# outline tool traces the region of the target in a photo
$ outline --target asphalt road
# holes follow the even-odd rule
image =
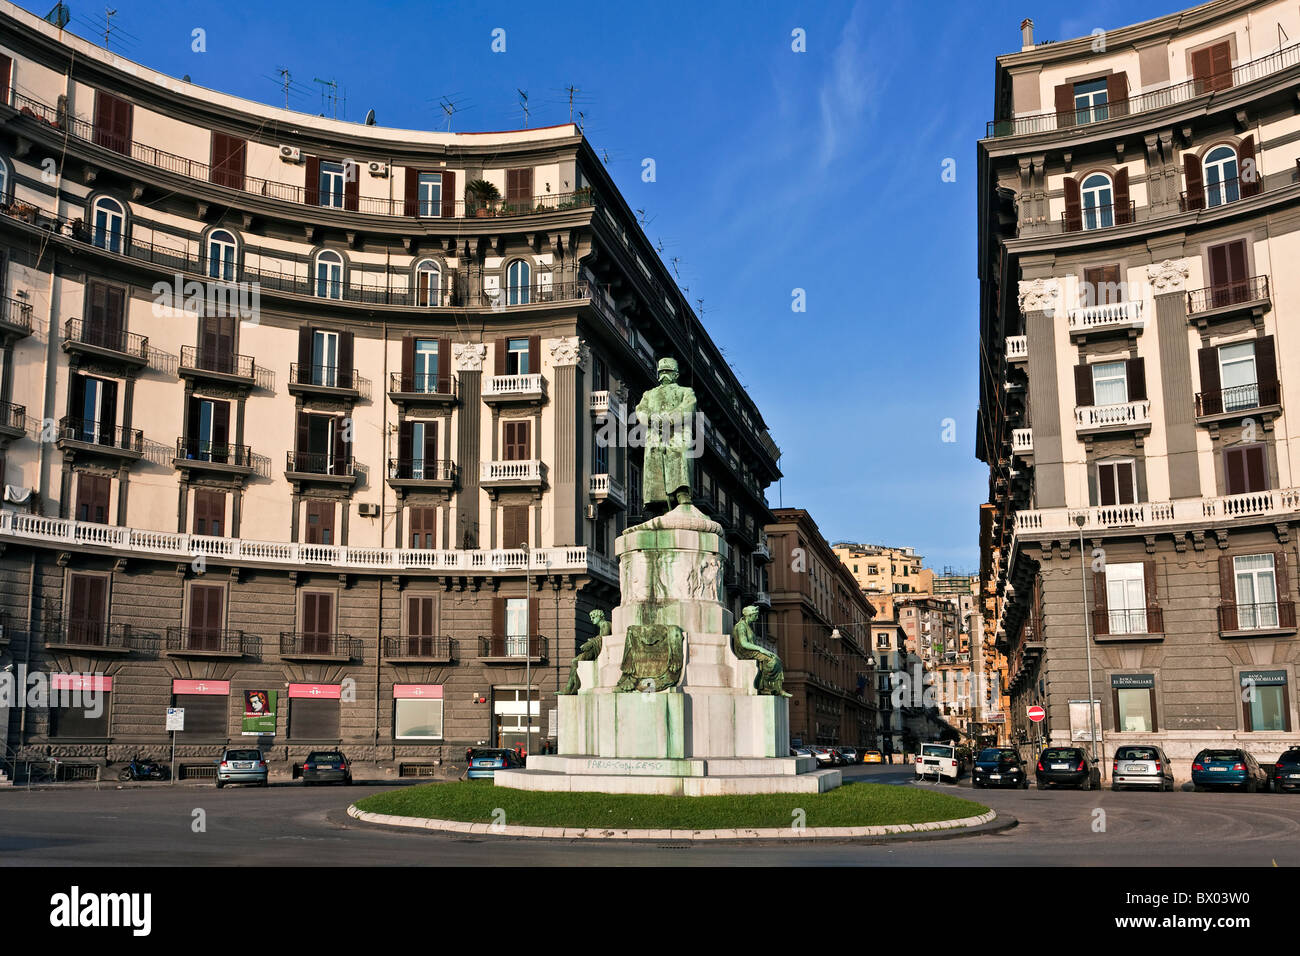
[[[1183,865],[1300,866],[1300,794],[1172,793],[988,790],[972,792],[966,778],[956,791],[1019,819],[1019,825],[1003,832],[964,838],[872,844],[848,841],[791,840],[777,843],[600,842],[457,836],[360,824],[344,814],[350,801],[386,788],[382,786],[234,788],[161,784],[136,788],[0,790],[0,866],[130,865],[267,866],[295,864],[380,865],[785,865],[1126,866]],[[847,778],[954,791],[953,784],[915,784],[909,767],[884,765],[849,768]],[[207,831],[193,831],[200,810]]]

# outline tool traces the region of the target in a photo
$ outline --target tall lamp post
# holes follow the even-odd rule
[[[526,568],[525,639],[524,643],[526,670],[526,686],[525,717],[526,737],[525,760],[531,752],[531,706],[532,700],[531,667],[531,553],[529,542],[525,541],[520,545],[525,554],[525,564]]]
[[[1093,671],[1091,657],[1091,632],[1088,613],[1086,577],[1086,561],[1083,529],[1086,522],[1086,515],[1081,513],[1074,518],[1079,531],[1081,577],[1081,593],[1083,604],[1085,651],[1088,679],[1088,705],[1091,760],[1101,773],[1101,768],[1098,759],[1098,731],[1094,701]]]

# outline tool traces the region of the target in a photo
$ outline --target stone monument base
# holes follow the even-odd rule
[[[493,778],[497,786],[533,791],[649,794],[673,796],[702,796],[789,793],[821,793],[838,787],[842,782],[840,770],[816,770],[813,757],[757,758],[699,758],[667,760],[560,755],[556,756],[529,756],[525,770],[497,770]]]

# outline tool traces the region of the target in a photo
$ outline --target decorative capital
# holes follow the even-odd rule
[[[1057,278],[1041,279],[1021,280],[1018,285],[1019,292],[1018,301],[1022,313],[1043,312],[1050,316],[1056,312],[1061,289]]]
[[[486,346],[482,344],[470,343],[454,344],[452,349],[453,367],[458,371],[481,371],[486,354]]]
[[[1148,265],[1147,270],[1148,278],[1152,285],[1154,294],[1158,295],[1183,290],[1189,271],[1186,258],[1175,260],[1167,259],[1159,263]]]
[[[580,364],[582,360],[583,344],[577,336],[563,336],[551,342],[550,349],[552,364],[557,367],[564,366],[574,366]]]

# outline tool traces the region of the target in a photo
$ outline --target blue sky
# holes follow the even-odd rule
[[[1094,0],[1086,5],[1040,2],[900,2],[585,4],[564,15],[548,5],[300,2],[226,4],[116,0],[109,48],[158,70],[237,95],[283,106],[277,68],[292,71],[291,107],[316,114],[324,108],[315,78],[336,80],[347,94],[345,118],[358,121],[373,107],[382,126],[445,129],[440,97],[459,104],[454,130],[507,129],[523,125],[516,89],[528,92],[532,127],[568,121],[567,85],[576,85],[586,132],[633,209],[645,209],[646,233],[704,310],[704,322],[755,399],[783,453],[784,480],[769,490],[770,501],[809,509],[826,537],[914,546],[931,566],[977,567],[977,507],[986,497],[985,467],[974,459],[977,351],[975,144],[992,112],[995,55],[1019,49],[1019,20],[1033,17],[1038,40],[1065,39],[1160,16],[1183,6],[1146,0]],[[103,41],[104,5],[72,1],[70,31]],[[794,288],[806,290],[807,312],[790,310]],[[206,32],[206,53],[191,50],[195,27]],[[641,181],[644,158],[655,159],[656,181]],[[505,53],[490,50],[495,28],[505,29]],[[791,50],[795,28],[806,31],[806,53]],[[955,183],[940,179],[945,159],[955,160]],[[943,442],[944,419],[955,420],[955,442]]]

